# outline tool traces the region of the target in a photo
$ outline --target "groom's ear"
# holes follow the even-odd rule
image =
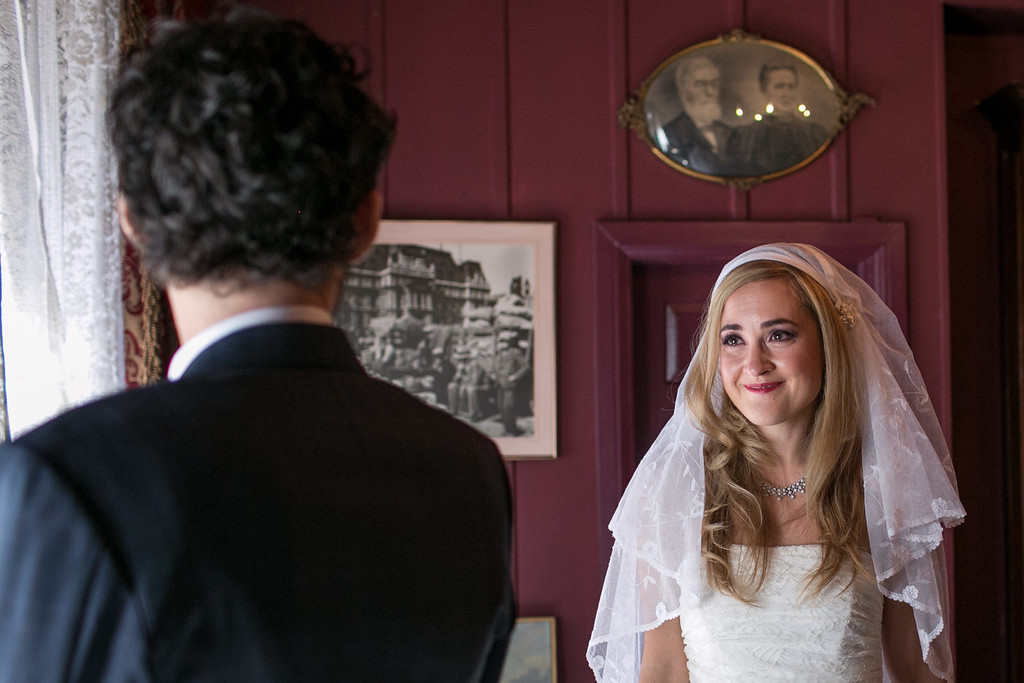
[[[136,235],[135,228],[128,209],[126,200],[123,193],[119,193],[117,198],[116,205],[120,228],[122,232],[132,245],[138,247],[139,245]]]
[[[356,233],[355,247],[350,258],[351,263],[357,261],[372,245],[376,238],[379,226],[382,208],[382,197],[378,190],[371,190],[363,200],[357,209],[353,222],[353,226]]]

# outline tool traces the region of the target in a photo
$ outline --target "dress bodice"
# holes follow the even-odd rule
[[[682,615],[681,625],[692,683],[739,681],[828,681],[841,682],[868,681],[876,683],[882,680],[881,621],[883,598],[874,581],[859,575],[847,589],[852,571],[843,571],[818,595],[805,593],[806,579],[816,568],[820,559],[820,545],[774,547],[766,579],[753,604],[748,604],[706,587],[702,590],[699,607]],[[736,545],[729,555],[734,572],[749,566],[750,549]]]

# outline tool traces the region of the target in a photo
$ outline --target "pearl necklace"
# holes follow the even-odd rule
[[[791,499],[795,499],[796,493],[805,493],[806,476],[802,476],[797,482],[784,487],[777,487],[762,481],[760,485],[761,489],[766,495],[776,497],[777,501],[781,501],[784,496],[788,496]]]

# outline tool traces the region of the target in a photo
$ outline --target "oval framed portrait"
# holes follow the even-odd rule
[[[697,178],[744,189],[799,170],[821,156],[861,106],[875,103],[862,93],[852,95],[843,90],[833,76],[803,52],[789,46],[736,30],[719,38],[684,49],[660,63],[619,110],[619,124],[635,131],[657,157],[678,171]]]

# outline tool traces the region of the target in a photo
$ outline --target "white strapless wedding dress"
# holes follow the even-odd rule
[[[820,558],[820,545],[774,547],[769,572],[755,604],[748,605],[724,594],[704,589],[699,607],[682,616],[681,625],[692,683],[770,681],[843,682],[867,681],[877,683],[882,680],[881,625],[883,598],[874,581],[860,576],[847,588],[850,572],[841,573],[820,595],[802,596],[805,578],[815,569]],[[747,546],[734,546],[731,558],[733,568],[745,565],[749,552]]]

